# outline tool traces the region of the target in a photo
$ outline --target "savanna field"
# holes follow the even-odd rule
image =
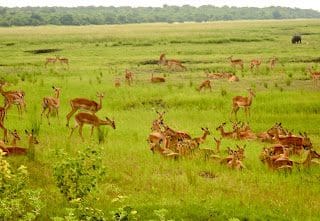
[[[20,116],[14,104],[8,111],[4,124],[8,130],[17,130],[21,137],[18,146],[29,147],[24,130],[37,129],[39,144],[35,145],[35,159],[31,160],[26,156],[12,156],[3,158],[14,168],[25,165],[29,174],[28,188],[41,189],[40,198],[44,205],[35,220],[50,220],[54,217],[64,217],[73,206],[60,191],[56,184],[54,169],[59,162],[90,150],[98,150],[105,172],[86,199],[91,207],[101,210],[107,220],[112,220],[115,212],[130,206],[132,219],[146,220],[320,220],[320,165],[313,165],[308,168],[294,166],[291,172],[271,170],[258,159],[262,149],[273,144],[252,140],[222,139],[220,157],[227,157],[227,147],[245,146],[244,170],[233,170],[215,160],[205,160],[201,154],[194,153],[176,160],[166,158],[157,153],[151,153],[147,140],[153,120],[158,117],[156,111],[165,111],[164,121],[174,129],[188,132],[193,138],[203,135],[201,127],[209,127],[210,134],[200,148],[215,148],[214,138],[220,138],[220,132],[215,129],[225,121],[227,131],[231,131],[235,117],[230,115],[233,96],[248,96],[247,88],[251,88],[255,93],[250,110],[252,116],[246,117],[242,107],[238,112],[238,120],[248,123],[255,133],[266,131],[279,121],[294,134],[306,131],[316,151],[320,152],[320,85],[311,80],[308,66],[319,71],[320,20],[272,20],[268,21],[242,21],[172,24],[143,24],[71,27],[61,26],[22,27],[0,28],[0,78],[8,83],[3,90],[24,90],[27,111]],[[102,119],[108,117],[115,120],[116,130],[108,126],[101,126],[101,133],[96,129],[90,139],[90,125],[83,128],[84,142],[76,129],[70,139],[71,128],[66,127],[66,115],[71,111],[70,100],[77,97],[89,98],[98,102],[97,92],[104,93],[101,109],[95,114]],[[45,116],[41,119],[43,97],[53,96],[52,86],[61,88],[59,116],[50,116],[50,126]],[[239,76],[239,82],[229,82],[225,79],[211,79],[212,91],[206,90],[200,92],[195,89],[207,78],[206,72],[231,72]],[[161,53],[165,53],[167,58],[180,60],[187,70],[174,70],[157,64]],[[57,56],[69,58],[69,65],[57,63],[45,65],[46,58]],[[244,69],[233,68],[228,58],[244,60]],[[124,74],[126,68],[134,73],[132,86],[126,84]],[[259,69],[250,70],[249,64],[252,59],[263,59]],[[291,37],[296,33],[302,34],[302,44],[291,44]],[[150,81],[152,75],[156,77],[165,77],[166,82],[154,85]],[[275,56],[277,60],[274,69],[270,70],[268,61]],[[59,49],[48,53],[36,53],[41,49]],[[297,161],[304,161],[305,154],[292,157]],[[116,78],[120,79],[120,87],[114,86]],[[70,121],[70,127],[74,126],[74,114]]]

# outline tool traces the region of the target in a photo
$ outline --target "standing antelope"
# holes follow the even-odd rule
[[[242,59],[233,59],[233,56],[232,56],[228,57],[228,58],[230,62],[232,67],[236,68],[237,64],[243,71],[244,65],[244,63]]]
[[[46,58],[45,65],[46,68],[48,66],[46,65],[50,63],[55,64],[57,60],[57,57],[53,58]]]
[[[317,84],[319,77],[320,79],[320,71],[315,71],[311,69],[313,68],[309,67],[308,66],[308,70],[313,81],[314,87],[316,87],[318,83]]]
[[[153,72],[151,78],[151,83],[160,83],[165,82],[165,78],[163,77],[154,77],[153,74]]]
[[[114,120],[110,120],[107,116],[105,119],[107,120],[102,120],[100,119],[94,114],[82,112],[81,112],[77,114],[76,113],[75,119],[76,123],[74,127],[73,127],[71,131],[70,136],[71,137],[75,129],[79,127],[79,134],[83,141],[84,141],[84,139],[82,133],[82,129],[84,124],[88,124],[92,126],[91,131],[91,136],[92,136],[94,128],[97,127],[99,130],[99,126],[102,125],[109,125],[114,129],[116,129],[115,122]]]
[[[26,109],[26,105],[24,99],[25,93],[22,91],[3,91],[3,86],[7,84],[8,83],[2,82],[0,82],[0,92],[4,97],[5,98],[4,107],[6,111],[9,109],[12,104],[16,104],[20,117],[22,114],[23,109]]]
[[[133,79],[134,73],[130,71],[127,69],[125,71],[125,79],[128,85],[130,86],[133,81]]]
[[[249,65],[251,70],[253,70],[254,66],[256,69],[259,69],[260,64],[261,66],[262,60],[260,59],[253,59],[250,61],[250,65]]]
[[[178,67],[181,69],[186,70],[186,67],[181,64],[181,61],[173,59],[167,60],[164,53],[163,53],[160,55],[159,64],[162,65],[168,66],[169,69],[176,69]]]
[[[269,61],[269,66],[270,70],[273,70],[275,66],[278,59],[276,57],[272,57]]]
[[[208,90],[212,91],[211,82],[210,80],[207,80],[203,81],[197,89],[199,92],[203,89],[205,90],[206,89],[210,89]]]
[[[56,58],[60,63],[61,65],[66,64],[69,68],[69,59],[62,57],[56,56]]]
[[[1,107],[0,108],[0,127],[4,132],[3,141],[6,142],[7,140],[7,130],[4,126],[4,120],[6,112],[5,108]]]
[[[90,112],[93,114],[94,114],[102,108],[102,99],[104,96],[104,94],[102,93],[97,93],[97,97],[99,98],[99,103],[95,102],[95,101],[84,98],[75,98],[70,101],[70,103],[72,110],[67,114],[66,119],[67,117],[67,122],[66,126],[68,127],[71,116],[78,110],[85,110]]]
[[[59,114],[60,100],[59,98],[61,89],[56,87],[52,86],[53,89],[55,94],[55,97],[44,97],[43,100],[42,104],[43,110],[41,114],[41,118],[45,111],[48,109],[48,113],[47,111],[46,116],[48,120],[48,124],[50,125],[49,117],[51,112],[54,110],[55,110],[58,117],[59,119]]]
[[[252,103],[253,98],[255,95],[255,94],[251,88],[248,89],[249,94],[248,97],[238,96],[234,97],[232,101],[233,109],[232,107],[231,116],[233,112],[235,114],[236,120],[237,118],[237,113],[240,107],[243,107],[247,118],[247,115],[251,116],[250,115],[250,107]]]

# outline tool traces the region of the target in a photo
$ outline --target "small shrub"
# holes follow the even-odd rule
[[[98,181],[104,176],[105,172],[102,162],[101,153],[97,149],[89,147],[87,150],[79,151],[76,157],[72,157],[65,155],[59,157],[60,161],[54,166],[53,174],[56,181],[56,184],[62,194],[69,200],[81,199],[86,197],[90,192],[96,188]]]
[[[266,83],[263,84],[265,88],[268,88],[268,83],[264,82]]]
[[[277,89],[278,85],[277,83],[276,83],[274,83],[274,87],[276,87]]]
[[[190,80],[189,83],[189,87],[193,87],[193,81]]]
[[[291,80],[289,79],[286,80],[286,85],[289,86],[291,85]]]
[[[292,78],[293,74],[291,73],[289,73],[288,76],[290,78]]]
[[[222,88],[220,90],[222,96],[226,96],[227,94],[227,93],[226,89]]]
[[[112,219],[116,221],[121,221],[134,220],[138,220],[138,218],[137,211],[132,208],[133,207],[127,206],[123,206],[125,207],[121,207],[116,210],[111,212],[112,216]]]

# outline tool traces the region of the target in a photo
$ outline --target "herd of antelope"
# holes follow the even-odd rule
[[[33,130],[29,133],[27,130],[29,144],[29,148],[21,147],[17,146],[17,140],[20,140],[20,136],[16,130],[15,130],[9,134],[12,135],[12,141],[10,145],[8,145],[8,131],[4,124],[5,117],[9,108],[13,103],[17,106],[20,118],[21,118],[23,110],[26,110],[26,104],[24,98],[26,94],[22,91],[4,91],[3,87],[8,84],[4,82],[0,82],[0,91],[4,98],[4,107],[0,107],[0,127],[4,132],[3,141],[0,142],[0,149],[7,155],[27,154],[28,150],[32,149],[33,145],[38,143],[37,139]],[[102,107],[102,99],[105,95],[102,93],[97,93],[97,97],[99,98],[99,102],[85,98],[75,98],[70,100],[71,111],[66,115],[68,128],[69,126],[69,121],[73,114],[80,110],[75,116],[75,126],[71,128],[70,137],[71,137],[75,129],[79,128],[79,134],[82,140],[84,140],[82,129],[85,123],[91,126],[91,137],[95,128],[99,129],[100,125],[108,125],[115,129],[115,121],[108,118],[102,119],[98,118],[96,114]],[[60,98],[61,88],[53,87],[54,96],[50,96],[42,98],[42,106],[41,119],[44,113],[50,126],[50,115],[55,114],[59,119]]]
[[[148,142],[152,152],[157,152],[164,156],[174,158],[191,155],[197,152],[202,153],[205,159],[219,160],[221,164],[224,164],[233,169],[241,169],[245,168],[243,161],[245,157],[245,147],[236,146],[237,149],[232,149],[228,147],[228,156],[222,157],[220,149],[221,141],[226,138],[240,140],[246,139],[250,140],[254,140],[258,139],[264,142],[270,142],[275,144],[268,147],[263,148],[260,157],[261,161],[266,164],[269,168],[276,170],[291,170],[294,164],[299,164],[307,167],[314,163],[320,163],[313,158],[320,158],[320,155],[312,148],[312,144],[306,133],[298,135],[294,135],[286,130],[278,123],[271,128],[264,132],[257,134],[252,131],[248,123],[242,123],[237,121],[237,113],[241,107],[244,109],[246,118],[250,117],[250,108],[255,95],[254,91],[248,87],[248,96],[235,96],[232,100],[232,109],[230,115],[234,115],[236,120],[233,124],[233,130],[228,132],[225,131],[226,122],[220,125],[215,129],[220,132],[221,138],[213,138],[216,145],[216,149],[208,148],[200,148],[211,133],[207,127],[200,128],[203,132],[202,136],[192,138],[191,135],[186,132],[173,129],[163,121],[165,112],[157,112],[158,116],[152,123],[151,132],[148,138]],[[5,82],[0,82],[0,92],[4,98],[4,106],[0,108],[0,127],[4,132],[3,140],[0,144],[0,149],[8,155],[15,154],[26,154],[28,149],[38,142],[33,131],[31,133],[27,132],[29,143],[29,148],[20,147],[16,145],[20,137],[16,130],[9,133],[12,137],[12,142],[8,146],[8,131],[4,124],[5,117],[8,110],[14,103],[17,107],[20,118],[26,109],[26,104],[24,99],[25,94],[22,90],[14,91],[6,91],[2,88],[9,84]],[[99,102],[85,98],[75,98],[70,100],[71,111],[66,115],[67,121],[66,127],[69,127],[69,123],[72,116],[78,111],[75,117],[75,126],[71,128],[70,137],[77,128],[81,139],[84,140],[82,132],[83,127],[86,123],[91,126],[91,137],[95,128],[99,129],[100,125],[108,125],[115,129],[115,122],[107,117],[104,119],[97,118],[96,114],[102,107],[103,93],[97,93]],[[42,99],[42,107],[41,118],[45,115],[50,126],[50,117],[53,113],[59,118],[61,88],[52,86],[54,96],[47,96]],[[220,79],[224,78],[230,81],[239,81],[239,78],[232,73],[223,72],[221,73],[206,73],[207,80],[203,81],[197,89],[199,91],[208,89],[212,91],[212,83],[209,79]],[[161,54],[158,64],[166,66],[172,70],[187,70],[181,61],[173,59],[166,59],[165,54]],[[68,59],[57,56],[54,58],[46,58],[45,67],[50,63],[55,64],[58,60],[62,64],[69,64]],[[242,70],[244,67],[244,63],[242,59],[233,59],[232,56],[228,58],[231,64],[235,69],[238,65]],[[125,81],[129,86],[133,84],[134,73],[126,69],[125,72]],[[294,162],[289,157],[294,154],[300,155],[306,152],[307,158],[301,162]],[[258,69],[262,62],[262,59],[252,59],[249,66],[251,70]],[[320,77],[320,72],[313,71],[310,66],[308,69],[315,84]],[[151,80],[152,83],[166,82],[164,77],[155,77],[152,73]],[[274,57],[269,60],[269,68],[273,69],[278,59]],[[118,77],[115,82],[116,87],[121,86],[121,81]]]

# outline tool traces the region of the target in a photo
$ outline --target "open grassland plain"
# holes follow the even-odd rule
[[[311,80],[308,66],[320,71],[320,20],[291,20],[271,21],[245,21],[173,24],[143,24],[75,27],[59,27],[53,26],[0,28],[0,77],[8,83],[3,90],[24,90],[27,110],[20,118],[15,104],[8,110],[4,125],[10,130],[16,129],[21,135],[20,145],[27,146],[27,141],[22,132],[26,129],[37,128],[39,144],[35,146],[35,161],[23,156],[13,156],[5,158],[14,166],[25,165],[30,173],[30,186],[42,189],[41,198],[45,204],[36,220],[49,220],[53,217],[67,215],[65,207],[72,207],[59,191],[54,180],[53,168],[62,152],[72,157],[79,151],[98,147],[102,149],[102,160],[107,172],[92,194],[92,207],[102,210],[108,220],[112,211],[128,206],[134,209],[133,215],[139,220],[154,220],[166,213],[166,218],[180,220],[320,220],[320,166],[316,165],[306,168],[294,166],[291,172],[269,170],[259,159],[262,148],[273,145],[255,140],[221,139],[221,157],[227,156],[227,147],[234,148],[246,144],[245,157],[242,161],[246,168],[240,171],[231,169],[212,159],[205,160],[202,156],[196,153],[174,160],[151,152],[147,140],[153,120],[157,118],[156,110],[165,111],[164,122],[176,130],[187,131],[193,138],[202,135],[201,127],[208,127],[211,133],[200,148],[215,148],[214,138],[220,138],[220,133],[216,129],[221,123],[226,122],[226,130],[232,131],[230,119],[235,120],[230,114],[232,109],[232,98],[238,95],[247,96],[247,88],[252,88],[255,94],[250,110],[251,115],[246,117],[242,107],[238,112],[238,120],[247,121],[255,133],[265,131],[278,122],[294,133],[307,132],[315,150],[320,151],[320,84]],[[116,130],[102,125],[104,141],[99,144],[97,130],[90,139],[90,126],[83,127],[84,142],[76,130],[70,139],[70,129],[66,125],[66,115],[71,111],[70,100],[77,97],[89,98],[97,101],[96,92],[105,92],[101,109],[95,114],[101,118],[108,117],[115,120]],[[40,122],[43,97],[53,96],[52,85],[61,88],[59,117],[51,116],[49,125],[45,116]],[[197,87],[206,79],[208,73],[232,72],[239,78],[239,82],[229,82],[225,79],[211,79],[212,91],[196,91]],[[168,66],[158,65],[159,55],[165,52],[167,59],[179,59],[187,70],[172,70]],[[69,65],[57,62],[45,64],[46,58],[57,56],[69,58]],[[134,77],[131,86],[126,84],[124,74],[126,69],[133,71]],[[244,69],[231,67],[229,59],[243,59]],[[296,33],[302,34],[302,44],[291,44],[291,36]],[[151,75],[166,78],[163,84],[150,84]],[[252,59],[262,59],[259,69],[250,69],[249,64]],[[273,57],[277,58],[274,68],[270,70],[269,61]],[[37,53],[44,49],[57,49],[49,53]],[[306,156],[302,154],[295,159],[301,162]],[[114,87],[117,77],[121,87]],[[74,114],[70,121],[70,127],[74,125]]]

